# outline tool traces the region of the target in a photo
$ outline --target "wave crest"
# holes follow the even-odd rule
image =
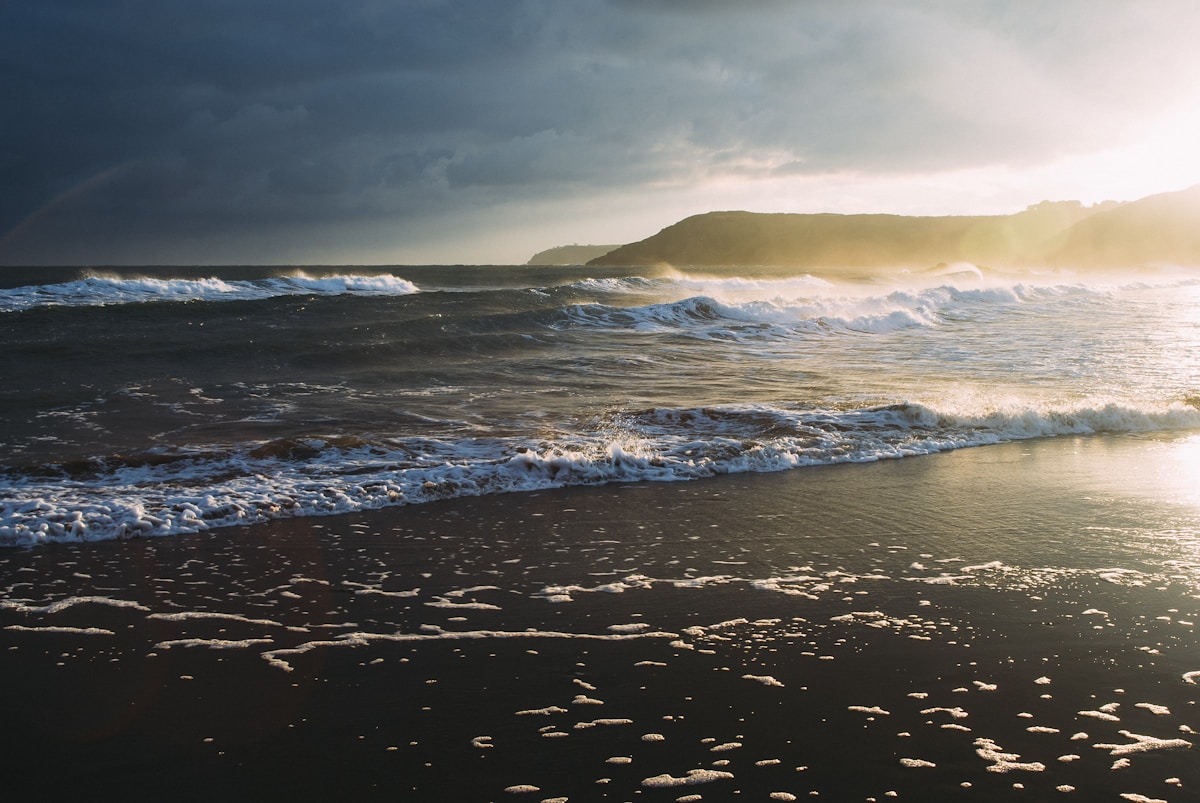
[[[216,277],[189,279],[178,278],[122,277],[103,274],[94,274],[75,281],[48,285],[32,285],[0,290],[0,312],[19,312],[42,307],[101,306],[169,301],[245,301],[295,295],[363,295],[396,296],[417,293],[419,288],[408,280],[390,275],[344,275],[314,276],[298,271],[289,275],[254,280],[227,280]]]
[[[1139,408],[1115,403],[1064,408],[957,411],[908,402],[841,409],[748,405],[630,410],[606,414],[580,427],[578,435],[536,440],[520,437],[445,439],[423,438],[384,439],[330,438],[290,439],[188,453],[135,455],[87,462],[87,466],[39,466],[5,479],[10,497],[0,500],[0,546],[173,534],[285,518],[339,513],[440,499],[613,482],[689,480],[723,474],[778,471],[797,467],[900,458],[1037,437],[1099,433],[1159,432],[1200,429],[1200,409],[1183,401],[1165,406]]]

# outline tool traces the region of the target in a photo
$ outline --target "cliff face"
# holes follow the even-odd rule
[[[670,265],[679,267],[745,265],[861,269],[932,266],[938,263],[967,262],[992,266],[1041,266],[1136,265],[1158,262],[1200,265],[1200,189],[1151,197],[1131,204],[1103,204],[1088,208],[1077,202],[1043,202],[1014,215],[994,216],[909,217],[892,215],[768,214],[741,212],[716,212],[689,217],[642,241],[617,248],[593,260],[588,264],[641,266]]]

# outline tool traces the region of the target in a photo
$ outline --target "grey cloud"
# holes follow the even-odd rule
[[[0,6],[0,61],[9,79],[0,88],[0,102],[10,120],[0,130],[0,260],[11,261],[70,235],[114,239],[261,231],[273,238],[291,222],[392,220],[399,232],[435,217],[528,198],[571,197],[588,188],[631,189],[720,177],[839,171],[900,172],[1043,160],[1066,144],[1100,147],[1123,137],[1132,110],[1151,111],[1172,97],[1167,73],[1198,74],[1185,38],[1200,16],[1180,1],[1155,4],[1156,13],[1083,2],[763,2],[407,0],[294,0],[285,5],[254,0],[165,3],[155,0],[48,0]],[[1162,40],[1159,62],[1146,62],[1145,45]]]

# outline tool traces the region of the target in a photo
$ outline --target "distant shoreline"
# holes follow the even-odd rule
[[[921,268],[961,262],[999,268],[1060,267],[1082,268],[1140,267],[1164,265],[1200,265],[1200,185],[1183,191],[1156,195],[1127,203],[1108,202],[1087,207],[1076,201],[1042,202],[1013,215],[919,217],[882,214],[815,214],[712,212],[689,217],[641,241],[616,248],[592,259],[588,265],[604,265],[693,267],[743,265],[803,268]]]
[[[609,245],[573,245],[561,246],[541,251],[530,258],[526,264],[532,266],[564,266],[584,264],[601,257],[622,246],[614,244]]]

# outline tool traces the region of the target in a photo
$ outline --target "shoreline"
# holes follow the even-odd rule
[[[12,759],[14,789],[54,797],[168,787],[186,797],[238,799],[339,794],[431,800],[725,799],[736,791],[747,799],[930,799],[1009,800],[1019,787],[1032,797],[1119,801],[1121,793],[1180,801],[1200,787],[1194,752],[1200,724],[1196,623],[1200,610],[1200,500],[1194,491],[1200,440],[1094,436],[1018,442],[911,458],[668,483],[579,487],[455,500],[154,539],[0,551],[7,588],[0,600],[6,755]]]

